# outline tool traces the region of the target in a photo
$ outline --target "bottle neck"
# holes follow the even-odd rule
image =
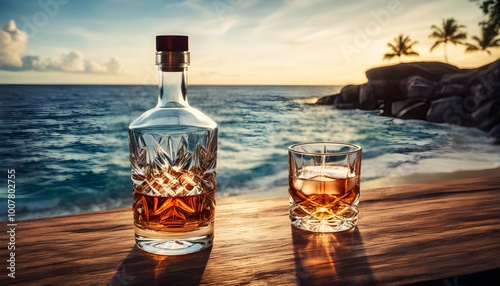
[[[157,107],[162,108],[182,107],[189,106],[187,95],[187,66],[181,71],[165,71],[160,63],[158,66],[158,72],[159,76],[158,83],[158,100]]]
[[[158,102],[157,107],[160,108],[184,107],[189,106],[187,98],[187,71],[190,60],[189,53],[188,51],[156,51],[156,63],[158,67],[159,78],[158,83]]]

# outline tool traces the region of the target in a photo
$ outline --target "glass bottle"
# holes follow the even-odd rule
[[[156,37],[156,61],[159,75],[158,102],[155,108],[148,110],[129,125],[129,145],[134,197],[133,207],[136,245],[144,251],[162,255],[177,255],[195,252],[211,246],[213,239],[215,207],[216,171],[218,127],[216,123],[206,115],[189,105],[187,97],[187,68],[189,64],[188,36],[161,35]]]

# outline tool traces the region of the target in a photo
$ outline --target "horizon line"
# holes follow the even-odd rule
[[[85,85],[92,86],[151,86],[156,88],[157,84],[117,84],[111,83],[107,84],[99,83],[0,83],[0,86],[20,86],[25,85],[38,86],[52,86],[56,85],[67,86],[87,86]],[[349,84],[189,84],[188,87],[191,86],[326,86],[333,86],[331,87],[340,86],[344,86]]]

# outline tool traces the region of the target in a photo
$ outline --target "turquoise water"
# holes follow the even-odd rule
[[[379,116],[378,112],[354,110],[335,110],[328,106],[311,105],[317,97],[338,92],[339,86],[191,86],[188,91],[190,104],[214,119],[219,124],[219,147],[217,169],[217,199],[245,197],[250,198],[264,197],[270,192],[276,195],[287,196],[287,147],[293,143],[309,141],[340,141],[360,144],[363,148],[362,181],[385,177],[408,175],[416,173],[449,172],[459,170],[486,169],[500,166],[500,146],[492,145],[485,133],[476,129],[411,120],[402,120]],[[0,220],[7,220],[7,169],[16,169],[16,214],[18,219],[23,219],[117,208],[130,206],[132,202],[127,129],[129,123],[145,111],[156,106],[156,86],[105,86],[79,85],[11,86],[0,86],[0,109],[1,167],[5,180],[1,189]]]

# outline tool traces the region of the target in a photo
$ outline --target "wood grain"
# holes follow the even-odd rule
[[[353,231],[336,234],[320,234],[305,232],[291,227],[288,217],[288,198],[280,198],[217,204],[215,241],[212,248],[191,255],[165,257],[149,255],[137,249],[134,245],[131,210],[127,209],[48,218],[18,222],[16,233],[16,279],[7,278],[6,261],[6,223],[1,221],[1,236],[0,285],[248,285],[375,285],[397,285],[444,278],[500,268],[500,176],[429,184],[409,185],[362,191],[361,197],[359,226]]]

